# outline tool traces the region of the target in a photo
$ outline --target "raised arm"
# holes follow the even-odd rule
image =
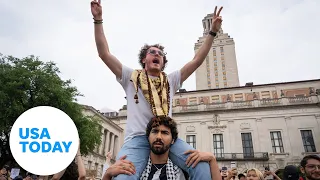
[[[217,12],[217,7],[216,5],[213,18],[212,23],[211,31],[207,36],[204,42],[198,51],[195,55],[192,61],[188,62],[181,70],[181,83],[185,81],[203,62],[208,54],[212,45],[215,35],[220,29],[221,28],[222,18],[220,15],[220,13],[223,7],[220,7],[220,8],[217,14],[216,10]]]
[[[103,23],[102,15],[102,11],[101,0],[93,0],[91,3],[91,10],[94,20],[94,26],[95,40],[99,56],[103,61],[116,76],[116,77],[121,78],[122,70],[122,65],[120,61],[114,56],[110,53],[109,47],[105,36],[102,23]]]
[[[77,155],[76,154],[76,159],[78,167],[78,174],[79,172],[78,176],[79,174],[78,180],[85,180],[86,178],[86,172],[84,164],[81,156],[80,150],[79,148]]]

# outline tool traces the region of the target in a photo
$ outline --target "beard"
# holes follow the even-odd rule
[[[312,175],[318,172],[311,173],[309,172],[305,172],[307,173],[305,174],[308,179],[311,180],[320,180],[320,176],[318,174],[316,175]],[[317,177],[314,177],[315,176]]]
[[[161,142],[157,141],[153,143],[150,145],[150,147],[151,151],[155,154],[157,155],[161,155],[168,151],[170,147],[170,145],[165,145]],[[155,147],[156,143],[158,145],[160,142],[161,146]]]

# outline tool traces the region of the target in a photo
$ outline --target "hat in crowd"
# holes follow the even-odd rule
[[[299,173],[297,167],[293,165],[289,165],[285,167],[283,174],[283,180],[298,180],[299,178]]]
[[[9,169],[9,165],[4,165],[3,168],[0,169],[6,169],[8,172],[10,168]]]
[[[238,174],[238,179],[240,179],[242,177],[246,177],[246,175],[242,173]]]

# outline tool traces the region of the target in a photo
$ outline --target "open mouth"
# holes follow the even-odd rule
[[[159,64],[160,63],[159,59],[155,58],[154,60],[153,58],[153,63],[155,64]]]

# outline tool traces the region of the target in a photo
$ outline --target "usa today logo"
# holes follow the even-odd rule
[[[11,130],[9,142],[12,154],[17,163],[25,170],[34,174],[41,175],[51,175],[61,171],[68,167],[75,157],[79,146],[79,138],[77,129],[72,119],[65,113],[59,109],[47,106],[40,106],[28,110],[21,114],[15,122]]]

